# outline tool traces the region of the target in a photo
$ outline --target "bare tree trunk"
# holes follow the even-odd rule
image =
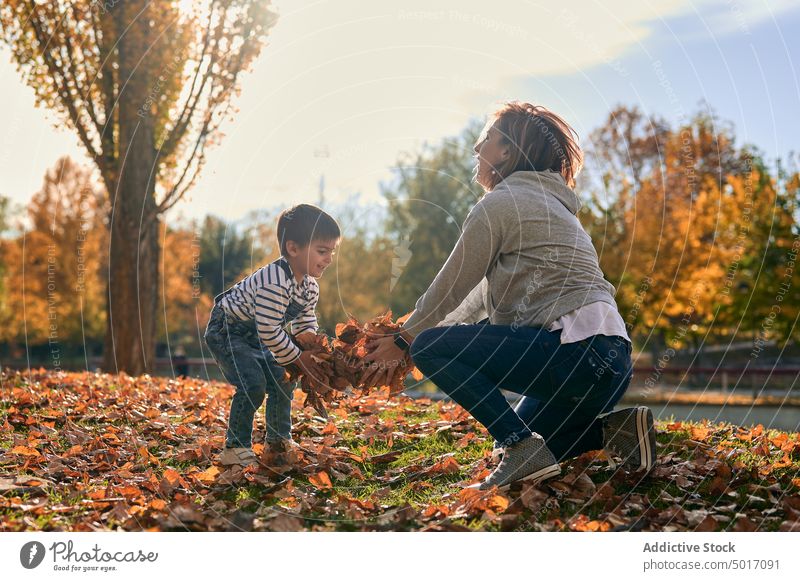
[[[124,214],[134,214],[130,209],[123,209],[125,203],[120,203],[114,210],[110,240],[109,273],[107,304],[107,326],[104,353],[104,370],[112,372],[124,371],[133,375],[152,371],[154,363],[159,278],[158,265],[158,221],[153,221],[151,226],[139,228],[138,224],[127,219]],[[131,199],[133,196],[124,196],[120,199]]]
[[[109,271],[107,302],[107,327],[104,354],[104,370],[115,372],[124,371],[133,375],[152,371],[154,362],[159,279],[159,225],[155,199],[154,167],[156,156],[153,116],[149,106],[159,85],[151,82],[159,73],[149,70],[147,58],[142,58],[150,45],[151,30],[147,17],[124,13],[137,8],[120,5],[114,15],[120,25],[131,26],[119,41],[119,76],[124,86],[118,101],[119,129],[119,166],[115,191],[109,192],[111,203]]]

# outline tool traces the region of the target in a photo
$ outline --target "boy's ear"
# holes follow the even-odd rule
[[[299,249],[297,243],[291,240],[286,240],[286,246],[287,254],[291,257],[295,256],[299,253]]]

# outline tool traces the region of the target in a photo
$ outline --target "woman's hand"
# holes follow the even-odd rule
[[[406,362],[407,352],[397,346],[394,342],[394,337],[390,335],[370,335],[366,345],[369,351],[364,360],[367,365],[367,370],[362,380],[363,385],[373,385],[378,386],[390,384],[393,377],[398,368]]]
[[[305,376],[309,378],[312,386],[321,394],[327,393],[332,389],[327,382],[327,375],[325,367],[315,359],[311,351],[304,350],[297,359],[293,362]]]

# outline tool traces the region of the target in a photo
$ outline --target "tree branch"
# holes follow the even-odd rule
[[[102,92],[105,99],[103,106],[104,111],[105,123],[100,133],[101,145],[105,159],[107,176],[103,176],[109,189],[115,181],[118,171],[117,165],[119,157],[114,138],[114,128],[115,124],[117,92],[115,82],[115,73],[112,66],[111,56],[113,49],[108,48],[106,36],[96,10],[90,11],[92,16],[91,21],[98,50],[103,88]]]
[[[212,57],[196,93],[195,88],[202,69],[202,63],[210,46],[212,20],[211,16],[216,2],[212,1],[210,8],[209,18],[202,48],[197,62],[198,66],[195,71],[187,98],[181,113],[160,150],[158,158],[166,158],[174,153],[190,123],[206,84],[211,75],[211,70],[215,61]]]
[[[90,156],[97,161],[99,166],[102,162],[102,158],[98,153],[76,107],[71,95],[67,77],[62,69],[54,59],[48,48],[49,41],[45,38],[45,34],[38,16],[36,5],[34,4],[31,10],[30,21],[45,63],[53,78],[55,84],[56,92],[67,111],[70,119],[75,126],[80,139]],[[60,79],[64,87],[58,87]]]

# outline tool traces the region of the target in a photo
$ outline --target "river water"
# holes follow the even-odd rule
[[[745,427],[760,424],[767,428],[771,428],[794,432],[800,431],[800,408],[789,406],[772,406],[764,405],[755,407],[745,406],[676,404],[668,403],[666,404],[655,404],[650,406],[655,416],[660,419],[668,419],[698,421],[706,419],[712,422],[728,422]],[[628,407],[624,405],[620,407]]]

